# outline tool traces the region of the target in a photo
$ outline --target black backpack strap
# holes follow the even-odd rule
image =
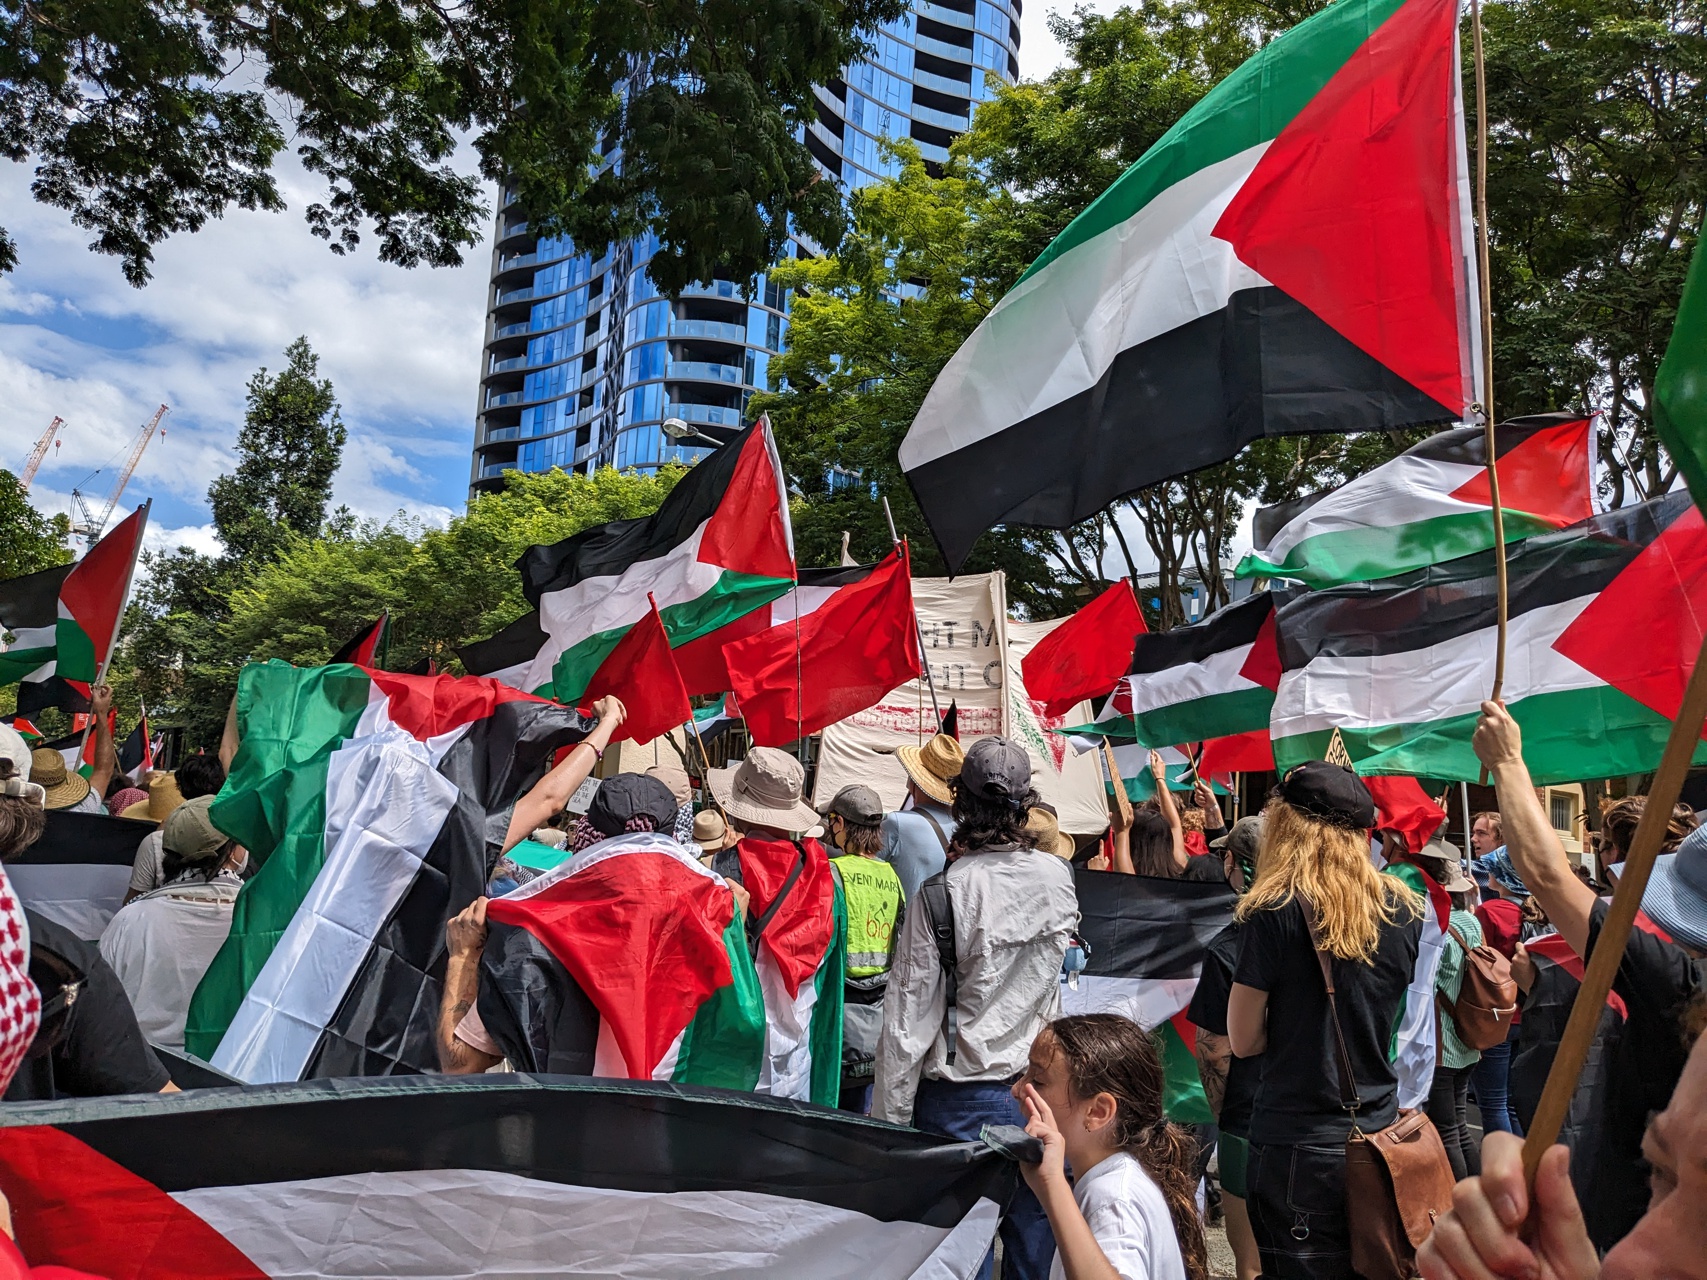
[[[756,960],[759,941],[764,931],[779,911],[803,873],[807,858],[806,851],[801,843],[796,840],[797,860],[772,902],[758,918],[752,921],[748,934],[748,945]]]
[[[950,841],[939,821],[928,810],[919,809],[914,810],[928,822],[939,840],[945,855],[949,852]]]
[[[940,965],[943,971],[947,988],[944,1018],[944,1032],[947,1052],[946,1064],[952,1066],[956,1058],[957,1028],[957,952],[954,914],[945,871],[933,875],[922,882],[916,896],[924,911],[928,928],[936,944]]]

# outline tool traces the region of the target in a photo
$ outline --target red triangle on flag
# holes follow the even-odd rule
[[[613,695],[622,700],[627,714],[615,738],[644,744],[684,725],[692,717],[692,706],[670,648],[668,637],[654,599],[649,594],[650,612],[628,630],[590,678],[580,704],[588,708],[604,696]]]
[[[93,668],[87,672],[66,671],[63,655],[58,674],[76,685],[87,696],[87,685],[99,671],[116,630],[149,511],[145,504],[95,543],[60,585],[59,603],[88,638],[93,650]]]
[[[1496,460],[1503,509],[1525,512],[1560,528],[1593,515],[1589,453],[1591,418],[1584,418],[1534,432]],[[1491,488],[1485,467],[1448,495],[1454,499],[1479,506],[1491,506]]]
[[[749,435],[720,504],[707,522],[698,553],[698,560],[734,571],[761,577],[792,579],[795,569],[781,477],[767,421]]]
[[[1033,701],[1043,704],[1043,717],[1058,720],[1084,699],[1105,697],[1130,669],[1135,639],[1147,630],[1129,579],[1121,578],[1037,642],[1023,657],[1021,665],[1026,691]]]
[[[1200,777],[1217,778],[1236,772],[1261,772],[1275,769],[1275,763],[1269,729],[1258,729],[1246,733],[1205,740],[1197,765],[1197,772]]]
[[[1212,234],[1232,244],[1239,259],[1375,360],[1439,403],[1447,416],[1460,416],[1468,409],[1470,378],[1467,321],[1470,310],[1457,169],[1464,125],[1458,105],[1457,0],[1407,0],[1360,47],[1276,137],[1220,217]]]
[[[1239,672],[1240,676],[1263,688],[1273,691],[1278,691],[1282,670],[1282,665],[1278,654],[1275,612],[1271,608],[1259,629],[1248,655]]]

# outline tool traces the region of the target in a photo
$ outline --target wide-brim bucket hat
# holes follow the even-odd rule
[[[741,822],[798,832],[807,832],[819,824],[819,815],[803,798],[805,775],[803,766],[795,758],[776,748],[754,747],[738,766],[708,771],[706,783],[724,814]]]

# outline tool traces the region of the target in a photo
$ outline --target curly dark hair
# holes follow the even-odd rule
[[[951,813],[958,827],[950,846],[953,852],[962,853],[1000,845],[1017,845],[1023,848],[1036,848],[1036,837],[1025,829],[1030,808],[1040,802],[1040,797],[1031,788],[1019,795],[997,800],[986,799],[961,786],[957,776],[949,780],[948,784],[952,799]]]

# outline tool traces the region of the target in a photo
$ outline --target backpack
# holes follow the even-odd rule
[[[1509,961],[1495,949],[1485,944],[1471,948],[1456,927],[1449,926],[1449,933],[1464,952],[1465,962],[1459,996],[1456,1001],[1447,1001],[1443,992],[1437,992],[1437,1003],[1451,1018],[1459,1038],[1467,1047],[1478,1050],[1493,1048],[1506,1040],[1517,1006],[1517,985],[1511,974]]]
[[[945,869],[925,879],[920,885],[916,898],[924,912],[930,934],[935,942],[947,987],[944,1017],[944,1033],[947,1052],[945,1063],[951,1067],[956,1060],[957,1030],[957,947],[954,928],[955,922]]]

